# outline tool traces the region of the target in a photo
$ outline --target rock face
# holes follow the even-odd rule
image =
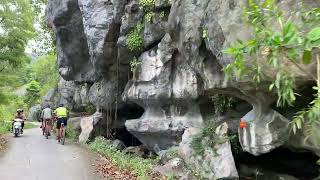
[[[154,5],[146,9],[136,0],[49,0],[46,13],[48,23],[54,31],[57,39],[58,61],[59,71],[62,78],[58,85],[55,98],[51,97],[52,92],[48,93],[45,101],[66,104],[72,111],[79,112],[91,110],[89,116],[82,118],[81,123],[82,132],[79,138],[84,142],[96,135],[107,135],[112,128],[126,127],[128,131],[136,137],[149,149],[157,153],[172,146],[184,147],[185,143],[190,142],[194,133],[200,130],[207,117],[214,115],[214,109],[219,109],[211,100],[213,95],[221,94],[235,98],[244,103],[244,107],[239,106],[231,108],[219,117],[223,121],[232,124],[232,131],[236,131],[238,122],[242,117],[247,123],[247,127],[239,130],[239,140],[243,149],[251,154],[258,155],[269,152],[278,147],[289,143],[288,129],[289,117],[281,114],[272,108],[276,98],[263,84],[258,88],[252,84],[252,78],[240,80],[227,80],[221,69],[234,60],[220,51],[227,47],[239,37],[244,40],[251,37],[251,30],[247,28],[241,18],[242,8],[246,4],[246,0],[203,0],[199,1],[189,0],[173,0],[169,1],[155,0]],[[230,144],[223,144],[220,148],[221,157],[224,153],[226,157],[210,161],[210,167],[216,167],[215,161],[219,162],[225,160],[231,163],[233,155],[229,152]],[[286,62],[289,71],[294,72],[300,86],[307,84],[310,79],[304,74],[293,66],[291,62]],[[279,8],[287,10],[287,16],[295,10],[299,9],[299,1],[292,0],[278,2]],[[211,169],[220,177],[237,177],[235,167],[226,165],[227,169]],[[266,82],[270,80],[274,73],[271,69],[262,68],[266,76]],[[305,149],[315,151],[319,148],[302,145],[294,149]],[[320,7],[320,1],[305,1],[313,7]],[[315,66],[305,67],[310,72],[315,71]],[[238,111],[237,115],[231,116],[228,112]],[[292,20],[297,21],[296,15],[292,13]],[[145,111],[135,111],[141,108]],[[251,64],[250,58],[246,63]]]
[[[200,129],[192,128],[188,128],[184,134],[182,141],[180,145],[179,153],[183,158],[185,162],[195,169],[197,169],[201,176],[207,179],[217,179],[221,178],[232,179],[237,179],[239,176],[236,168],[235,163],[231,150],[231,146],[228,140],[221,144],[217,144],[213,147],[209,147],[205,149],[204,153],[202,156],[198,154],[193,150],[192,143],[192,137],[199,133]],[[221,137],[225,136],[227,132],[228,128],[227,124],[225,122],[217,128],[214,133],[218,134]]]
[[[29,109],[28,118],[28,120],[33,121],[40,121],[41,114],[42,110],[41,105],[36,105],[32,107]]]
[[[240,129],[239,127],[240,142],[243,149],[244,150],[251,153],[251,154],[258,155],[269,152],[274,149],[278,147],[283,145],[289,138],[289,133],[288,126],[289,120],[288,120],[280,114],[275,111],[271,110],[273,112],[257,117],[256,113],[252,110],[241,119],[247,122],[247,127]]]
[[[85,143],[92,139],[98,135],[105,135],[105,137],[112,128],[110,123],[109,125],[108,123],[109,122],[104,120],[108,118],[106,118],[103,113],[96,112],[91,116],[89,116],[81,118],[80,122],[81,132],[79,136],[79,142],[81,143]]]

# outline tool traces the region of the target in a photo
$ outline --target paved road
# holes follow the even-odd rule
[[[93,173],[93,169],[91,166],[91,160],[94,158],[85,150],[68,142],[63,146],[59,144],[52,138],[48,140],[45,139],[40,132],[40,128],[25,130],[25,133],[20,137],[10,139],[9,148],[5,153],[0,155],[0,180],[101,180],[98,176]]]

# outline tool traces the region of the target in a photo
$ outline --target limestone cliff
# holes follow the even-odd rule
[[[55,102],[62,102],[68,105],[73,111],[78,112],[89,106],[95,107],[96,111],[102,114],[97,126],[101,123],[103,135],[108,135],[111,129],[123,126],[151,150],[156,152],[180,145],[181,152],[188,160],[189,135],[201,128],[204,122],[211,120],[215,108],[211,100],[215,94],[222,94],[237,98],[236,105],[220,116],[221,121],[226,121],[234,132],[238,131],[236,126],[242,117],[250,121],[249,126],[243,130],[239,130],[239,139],[243,150],[255,155],[267,153],[278,147],[286,145],[295,149],[302,150],[306,149],[311,150],[319,155],[320,151],[312,145],[298,144],[290,145],[288,125],[290,116],[276,111],[272,105],[276,100],[273,94],[264,87],[257,89],[249,80],[235,81],[227,81],[222,69],[227,64],[234,60],[220,52],[239,37],[246,39],[250,37],[250,31],[241,20],[241,12],[246,0],[153,0],[151,6],[145,6],[137,0],[49,0],[46,12],[47,21],[56,34],[58,55],[58,63],[61,80],[56,91],[59,97],[55,97]],[[278,3],[280,8],[289,9],[288,14],[298,8],[299,0],[289,0]],[[288,68],[295,72],[300,86],[305,86],[311,80],[290,64]],[[222,165],[229,171],[235,171],[233,158]],[[228,177],[233,178],[238,177],[236,172],[225,173],[216,178]],[[306,1],[310,5],[320,7],[320,0]],[[315,72],[315,66],[306,67],[311,72]],[[225,152],[231,154],[229,144]],[[272,76],[272,72],[265,69],[266,73]],[[213,173],[217,175],[216,169],[212,168]],[[46,101],[50,101],[54,97],[49,97]]]

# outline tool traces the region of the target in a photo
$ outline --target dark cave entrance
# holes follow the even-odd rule
[[[123,141],[126,147],[133,146],[138,146],[142,145],[142,143],[128,131],[125,127],[120,127],[122,128],[117,128],[112,130],[111,132],[112,138],[113,140],[117,139],[122,141],[122,143]]]
[[[136,104],[131,103],[129,104],[125,104],[123,107],[119,108],[117,112],[120,123],[122,120],[123,124],[118,126],[117,127],[117,128],[112,129],[110,135],[109,139],[110,138],[113,140],[117,139],[122,141],[127,146],[125,147],[134,146],[139,146],[143,144],[134,136],[128,131],[124,125],[124,122],[127,120],[140,118],[143,114],[144,113],[144,109],[138,105]]]
[[[255,156],[250,154],[246,152],[242,152],[238,154],[234,157],[235,159],[236,165],[240,175],[241,179],[251,179],[251,178],[255,179],[256,175],[251,174],[250,178],[250,172],[244,170],[240,167],[244,165],[250,169],[255,169],[261,172],[269,172],[280,174],[293,176],[301,180],[310,180],[319,177],[319,167],[316,163],[319,157],[310,152],[294,152],[286,148],[278,148],[270,152],[259,156]],[[266,178],[268,176],[265,174]]]

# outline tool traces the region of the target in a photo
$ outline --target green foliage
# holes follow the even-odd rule
[[[178,178],[175,173],[171,172],[167,177],[166,179],[169,180],[178,180]]]
[[[7,121],[0,121],[0,134],[4,134],[10,132],[11,128],[11,123]]]
[[[136,27],[132,30],[131,31],[128,35],[127,40],[127,45],[129,49],[129,50],[133,51],[135,50],[139,50],[142,46],[143,42],[143,38],[141,34],[142,34],[143,29],[143,25],[142,23],[138,23]]]
[[[216,94],[218,95],[215,95],[211,97],[213,99],[211,99],[214,104],[215,111],[215,115],[218,116],[229,108],[233,106],[234,100],[232,97],[224,96],[226,95],[222,95]]]
[[[139,179],[147,179],[149,171],[150,172],[151,172],[154,165],[156,163],[155,160],[148,159],[144,159],[139,157],[135,157],[131,155],[125,154],[120,151],[117,150],[109,143],[102,137],[97,137],[94,142],[90,143],[89,146],[90,149],[102,155],[111,160],[113,164],[114,164],[118,167],[123,170],[131,170],[138,178]]]
[[[219,125],[215,122],[206,122],[201,131],[198,135],[194,136],[191,143],[196,155],[200,155],[203,156],[205,152],[206,149],[209,148],[216,154],[216,149],[214,148],[216,144],[221,144],[225,143],[225,142],[230,139],[226,136],[226,137],[219,136],[221,135],[216,134],[216,130]]]
[[[27,91],[24,101],[28,106],[29,107],[33,106],[34,105],[38,102],[40,97],[41,97],[40,94],[41,87],[40,83],[34,80],[32,81],[27,85],[27,89],[26,89]]]
[[[288,71],[286,64],[289,62],[295,66],[306,75],[318,82],[314,88],[317,92],[315,99],[311,102],[309,107],[301,111],[296,115],[291,124],[294,133],[299,129],[303,129],[304,122],[307,134],[311,135],[316,124],[319,123],[320,115],[320,72],[317,77],[301,68],[301,64],[311,64],[313,59],[312,55],[317,53],[320,47],[320,29],[319,25],[320,19],[320,8],[314,8],[305,12],[301,7],[299,13],[302,24],[292,22],[290,17],[283,17],[284,13],[277,8],[274,0],[258,1],[252,0],[248,0],[248,5],[244,12],[244,18],[249,26],[251,26],[253,31],[253,38],[245,42],[238,40],[222,52],[234,57],[235,61],[227,65],[224,70],[228,77],[246,78],[251,77],[259,84],[265,75],[261,70],[261,64],[263,60],[268,68],[276,72],[273,82],[269,84],[269,91],[274,90],[278,97],[277,106],[292,105],[296,99],[295,95],[295,80],[293,72]],[[246,65],[246,59],[254,60],[252,66]],[[277,22],[278,27],[274,26]],[[318,59],[318,65],[320,62]]]
[[[23,100],[23,97],[17,96],[13,94],[8,92],[6,95],[7,100],[8,101],[0,105],[0,121],[5,120],[5,121],[9,121],[13,119],[13,117],[15,114],[17,109],[21,108],[25,110],[27,110],[27,106],[25,104]]]
[[[231,147],[233,156],[235,157],[239,156],[241,152],[243,152],[242,148],[239,141],[238,133],[231,133],[227,136],[229,136]]]
[[[163,11],[161,11],[159,16],[162,20],[165,16],[165,12]]]
[[[318,40],[317,32],[319,27],[315,27],[315,23],[312,30],[307,30],[304,25],[299,26],[288,19],[284,20],[283,14],[275,5],[273,0],[265,1],[264,2],[249,0],[249,5],[244,12],[245,18],[248,24],[253,27],[253,38],[245,42],[238,40],[229,48],[223,51],[224,53],[232,55],[235,59],[235,61],[227,65],[224,70],[227,75],[239,78],[244,77],[255,77],[254,80],[260,82],[263,77],[263,75],[259,61],[265,58],[268,65],[277,73],[275,81],[271,85],[271,90],[275,89],[279,98],[277,103],[280,107],[287,104],[290,105],[295,101],[294,87],[295,89],[295,80],[292,75],[292,72],[287,72],[287,68],[282,64],[286,61],[290,61],[301,69],[299,63],[310,63],[311,59],[311,49],[319,45],[315,42]],[[244,60],[248,58],[254,60],[253,67],[247,67]],[[278,22],[280,29],[269,25],[276,22]],[[306,35],[304,31],[310,31]],[[261,54],[260,60],[257,57]],[[307,71],[305,73],[309,75]]]
[[[76,131],[74,129],[73,125],[70,123],[69,123],[66,129],[66,137],[74,141],[76,141],[78,139],[78,135]]]
[[[57,65],[56,54],[52,53],[49,54],[41,57],[37,59],[37,61],[31,66],[30,73],[31,79],[36,81],[40,83],[42,86],[40,92],[40,96],[44,96],[46,92],[53,88],[57,86],[59,79],[58,69]]]
[[[178,149],[174,147],[169,148],[167,151],[166,149],[166,154],[169,158],[173,158],[178,157]]]
[[[276,78],[272,84],[270,84],[269,89],[270,90],[272,90],[274,87],[276,90],[278,95],[280,94],[282,95],[278,97],[277,104],[279,106],[283,106],[287,105],[285,103],[290,104],[288,105],[292,106],[292,102],[294,102],[296,98],[295,96],[294,89],[291,87],[294,87],[294,78],[292,74],[286,71],[282,71],[278,73],[277,72]],[[289,100],[291,101],[286,101]]]
[[[206,180],[209,178],[205,178],[202,172],[205,169],[197,167],[196,168],[193,164],[187,163],[185,165],[185,170],[190,174],[196,178],[198,180]]]
[[[153,12],[149,12],[145,14],[145,20],[150,23],[152,23],[153,19],[155,15],[155,13]]]
[[[85,108],[85,112],[89,114],[92,114],[96,112],[96,107],[94,105],[90,104],[91,105],[87,105]]]
[[[318,133],[318,128],[320,121],[320,91],[319,86],[313,88],[317,91],[316,98],[311,102],[310,103],[309,107],[306,108],[298,112],[291,123],[290,123],[293,133],[296,133],[297,130],[305,129],[306,138],[304,139],[306,140],[312,136],[313,136]]]
[[[155,4],[155,0],[139,0],[139,4],[145,9],[149,9],[154,8]]]
[[[142,63],[135,57],[130,61],[130,68],[131,72],[135,72],[136,68]]]
[[[22,62],[26,61],[25,48],[28,42],[31,38],[35,37],[35,30],[33,26],[35,14],[35,12],[31,4],[31,0],[18,0],[20,1],[12,0],[0,0],[0,17],[1,30],[0,43],[0,69],[4,69],[8,67],[8,64],[16,66]]]
[[[28,68],[31,59],[26,54],[28,47],[26,50],[27,44],[31,42],[41,34],[38,35],[34,27],[38,25],[41,11],[46,0],[21,0],[17,1],[13,0],[2,0],[0,3],[0,73],[0,120],[10,120],[15,112],[17,108],[23,108],[26,112],[28,106],[23,102],[22,93],[25,86],[30,80],[30,68]],[[38,98],[38,97],[28,98],[24,99],[29,102],[33,101],[32,99]],[[29,95],[33,93],[31,88]],[[19,92],[16,90],[19,89]]]
[[[202,39],[203,37],[204,39],[208,37],[208,30],[207,29],[203,29],[202,35]]]

